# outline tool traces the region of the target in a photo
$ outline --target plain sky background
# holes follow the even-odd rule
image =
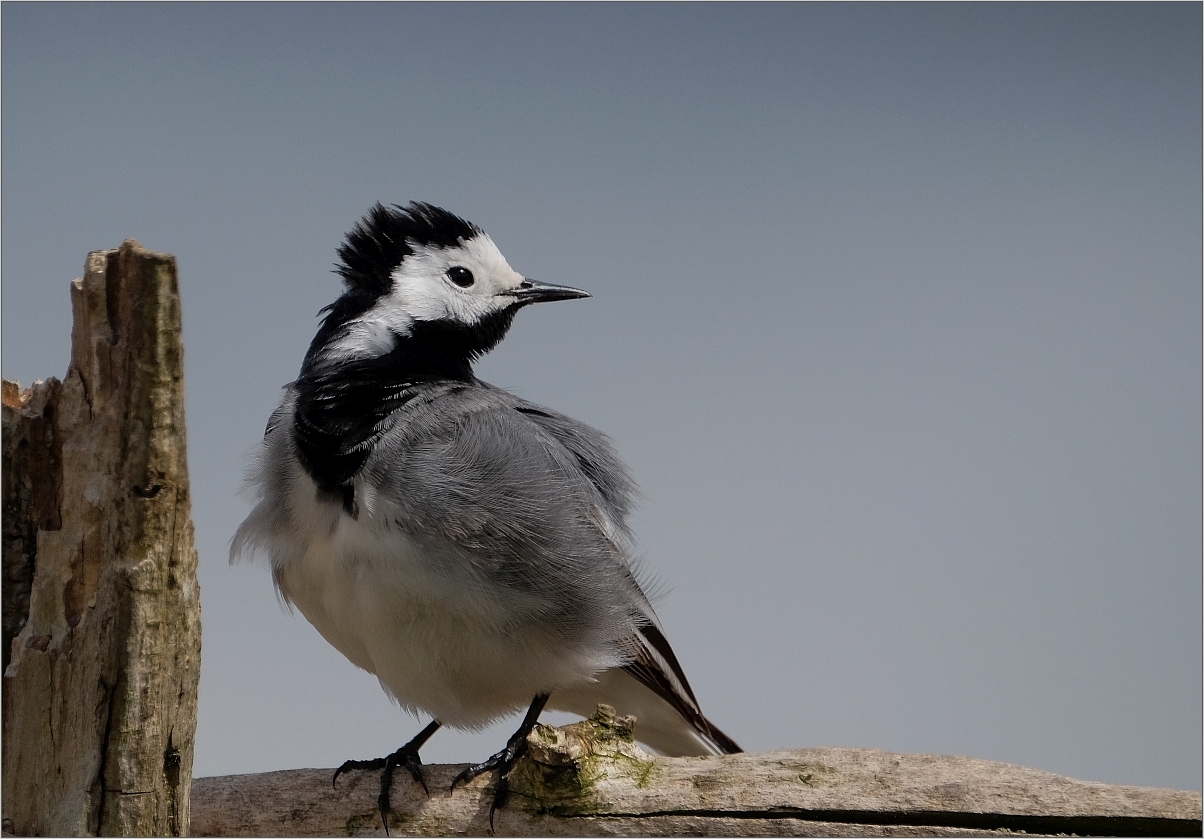
[[[594,298],[525,310],[479,375],[607,431],[632,467],[646,496],[634,523],[648,567],[665,585],[658,612],[708,715],[747,749],[852,746],[997,759],[1103,782],[1201,789],[1201,4],[1168,5],[440,5],[6,4],[2,5],[3,375],[24,382],[65,373],[70,345],[69,285],[89,252],[132,238],[178,257],[183,301],[189,450],[203,598],[203,662],[194,772],[199,776],[337,764],[392,752],[421,726],[277,601],[263,566],[227,564],[228,539],[250,507],[238,494],[244,462],[340,284],[331,272],[338,242],[373,202],[433,201],[485,227],[520,273],[593,291]],[[439,733],[423,751],[427,762],[477,761],[501,747],[516,718],[480,734]]]

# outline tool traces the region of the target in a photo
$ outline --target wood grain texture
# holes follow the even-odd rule
[[[498,835],[557,836],[906,836],[1043,834],[1112,835],[1201,835],[1200,793],[1089,783],[1028,768],[969,758],[895,754],[870,749],[807,749],[706,758],[660,758],[642,752],[631,739],[631,719],[617,718],[604,707],[591,720],[557,729],[539,726],[528,739],[530,750],[511,776],[513,794],[494,819]],[[193,836],[261,836],[384,835],[375,807],[379,773],[356,771],[340,777],[338,790],[331,787],[332,770],[307,769],[260,774],[196,779],[193,787]],[[494,779],[485,775],[450,794],[450,782],[462,766],[426,766],[430,797],[403,771],[394,776],[392,835],[488,835],[488,813]]]
[[[6,669],[3,681],[3,816],[5,829],[21,835],[179,835],[187,831],[200,647],[200,613],[186,455],[180,306],[174,257],[149,252],[129,240],[117,250],[90,253],[83,278],[70,285],[74,318],[70,365],[64,380],[40,382],[23,392],[11,382],[4,385],[4,620]]]

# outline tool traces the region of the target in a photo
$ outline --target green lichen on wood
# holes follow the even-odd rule
[[[393,810],[389,815],[388,822],[390,830],[399,832],[408,827],[413,819],[406,813]]]
[[[631,775],[638,789],[647,789],[651,784],[657,773],[657,766],[654,760],[641,760],[624,755],[623,759],[630,762]]]
[[[350,837],[360,835],[374,820],[373,816],[362,814],[357,814],[348,818],[344,825],[344,835]]]
[[[610,706],[601,705],[589,719],[559,729],[537,725],[528,739],[528,754],[515,768],[509,779],[512,793],[530,815],[564,817],[601,814],[611,809],[609,803],[598,794],[597,786],[605,779],[617,775],[629,778],[640,788],[648,787],[656,772],[655,762],[636,745],[633,734],[635,720],[630,717],[618,717]]]

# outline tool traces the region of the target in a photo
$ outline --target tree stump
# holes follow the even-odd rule
[[[26,835],[183,835],[187,832],[200,650],[200,612],[186,454],[180,306],[174,257],[149,252],[130,239],[117,250],[92,252],[87,258],[84,277],[70,286],[74,320],[70,366],[62,383],[50,378],[21,393],[16,383],[3,383],[3,648],[3,818],[5,831]]]

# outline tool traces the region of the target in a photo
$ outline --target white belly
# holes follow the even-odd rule
[[[359,667],[377,676],[383,688],[407,710],[427,713],[450,727],[475,728],[527,706],[536,694],[589,683],[594,675],[616,663],[610,652],[599,650],[589,654],[565,648],[537,626],[500,625],[505,603],[450,584],[447,576],[434,573],[429,560],[397,530],[380,530],[369,521],[355,521],[343,515],[329,535],[310,534],[307,551],[296,560],[277,566],[275,576],[282,594],[301,611],[325,639]]]

